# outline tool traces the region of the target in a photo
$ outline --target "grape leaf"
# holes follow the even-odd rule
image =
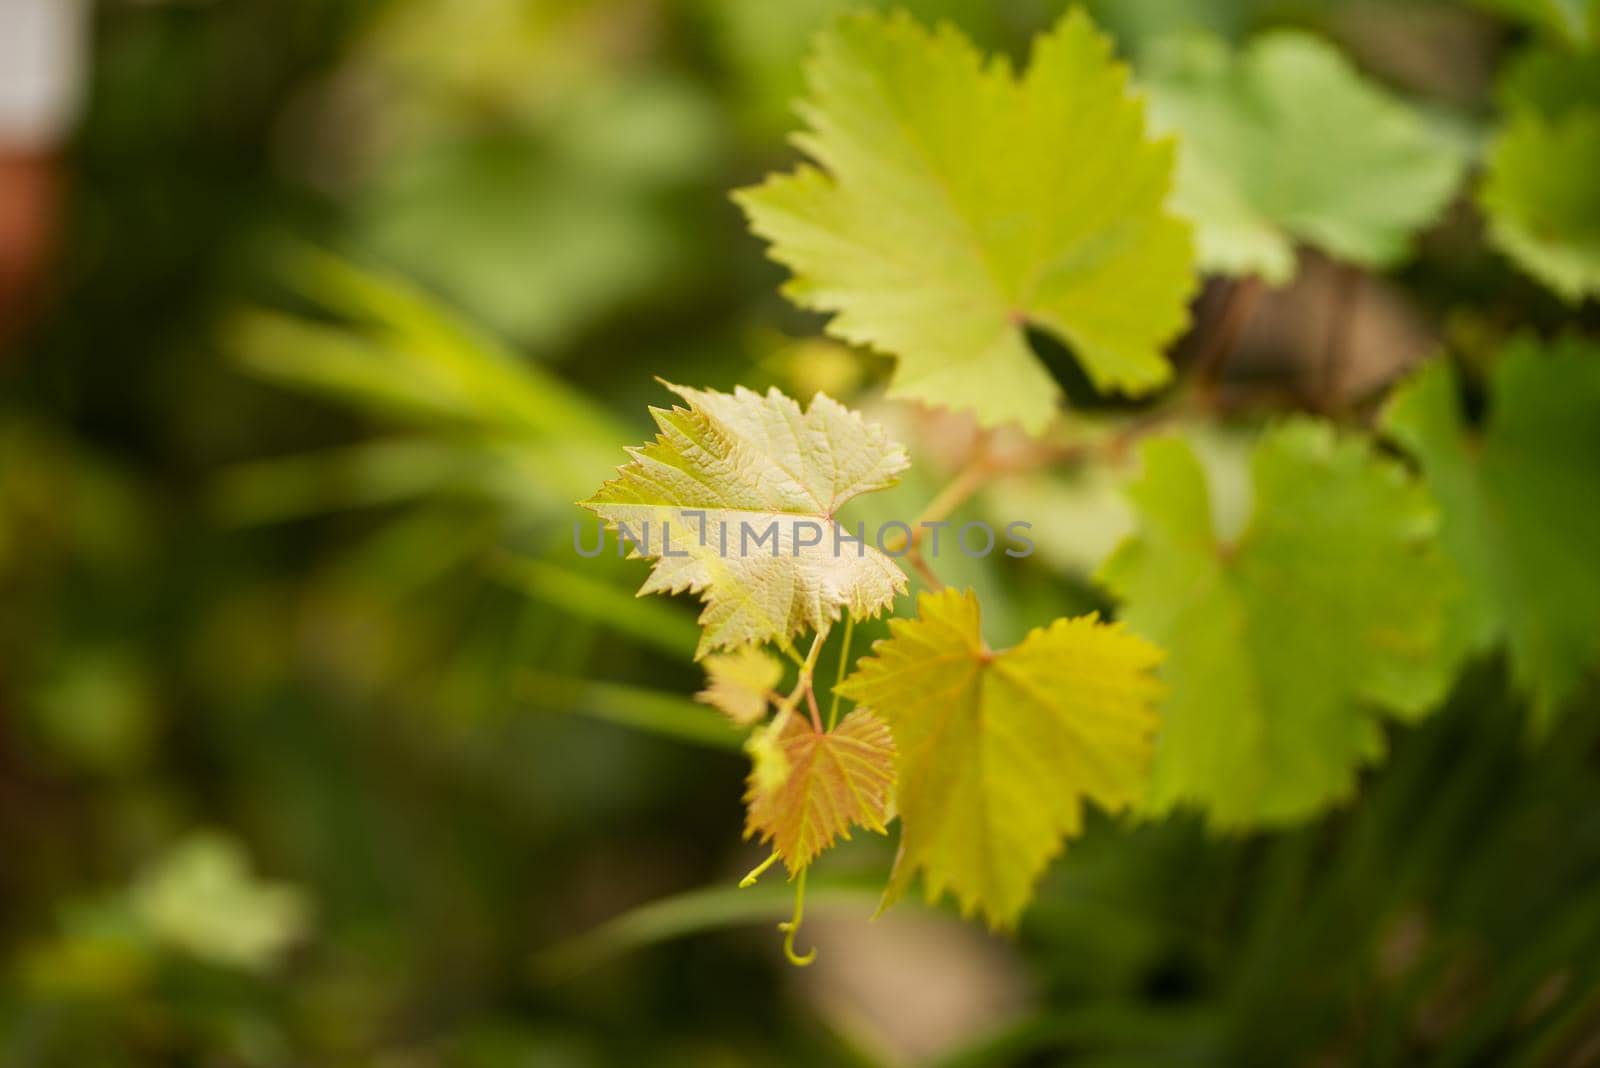
[[[1479,650],[1506,642],[1516,683],[1534,696],[1533,727],[1547,729],[1559,707],[1600,657],[1600,568],[1595,565],[1600,539],[1600,347],[1573,339],[1544,350],[1533,340],[1515,342],[1495,364],[1487,424],[1480,439],[1469,435],[1458,399],[1458,382],[1448,360],[1435,360],[1396,392],[1385,414],[1385,429],[1417,457],[1443,515],[1442,544],[1465,578],[1466,592],[1460,610],[1473,646]]]
[[[927,22],[947,20],[959,25],[979,41],[1004,41],[1015,27],[1008,11],[985,0],[787,0],[780,4],[753,4],[746,0],[704,0],[708,26],[721,65],[734,77],[725,96],[756,143],[764,147],[780,140],[792,122],[794,102],[805,90],[802,64],[817,33],[843,12],[870,6],[880,9],[903,8]]]
[[[1508,64],[1495,89],[1505,118],[1489,149],[1485,177],[1477,198],[1487,218],[1489,240],[1523,270],[1572,303],[1600,293],[1600,184],[1593,179],[1600,170],[1600,57],[1569,54],[1530,47]]]
[[[942,406],[973,409],[986,426],[1012,421],[1038,432],[1055,412],[1062,391],[1029,347],[1025,331],[1031,323],[1068,343],[1097,389],[1138,394],[1162,385],[1172,373],[1159,348],[1187,324],[1186,302],[1195,285],[1188,229],[1162,207],[1170,186],[1171,148],[1146,139],[1142,103],[1128,95],[1126,69],[1112,60],[1109,42],[1077,11],[1036,42],[1031,65],[1019,78],[1003,58],[987,59],[949,24],[928,31],[908,16],[861,13],[843,17],[822,35],[808,69],[810,94],[802,112],[810,128],[795,141],[816,162],[735,194],[756,233],[771,242],[771,256],[795,273],[784,292],[803,307],[833,313],[829,332],[853,343],[871,345],[900,359],[889,393]]]
[[[921,595],[917,620],[891,620],[891,638],[878,642],[839,691],[886,717],[899,747],[897,797],[903,837],[885,903],[898,899],[920,869],[930,902],[950,889],[966,915],[981,908],[993,927],[1012,927],[1031,896],[1037,879],[1064,839],[1081,833],[1085,799],[1113,812],[1136,802],[1145,784],[1157,717],[1150,707],[1161,691],[1152,670],[1162,653],[1118,624],[1100,623],[1093,615],[1056,621],[1047,628],[1036,628],[1015,648],[994,652],[983,642],[977,596],[949,589]]]
[[[767,715],[768,695],[779,683],[783,674],[783,664],[756,645],[746,645],[729,654],[714,654],[706,656],[702,662],[708,681],[707,687],[696,695],[696,700],[719,710],[737,725],[749,727]]]
[[[851,826],[859,825],[884,834],[888,803],[894,780],[895,741],[884,721],[865,709],[856,709],[830,731],[818,731],[806,717],[786,711],[766,729],[776,754],[781,758],[781,775],[764,768],[759,748],[755,752],[745,800],[748,807],[745,836],[771,843],[792,874],[800,871],[840,837],[849,840]]]
[[[1121,615],[1131,628],[1170,650],[1162,674],[1172,690],[1165,701],[1147,808],[1160,814],[1182,804],[1198,804],[1218,827],[1288,823],[1308,816],[1353,791],[1357,769],[1382,755],[1381,713],[1415,720],[1443,695],[1454,663],[1444,616],[1456,581],[1437,544],[1435,512],[1424,490],[1357,436],[1338,438],[1327,425],[1301,419],[1266,432],[1252,456],[1253,509],[1241,535],[1231,544],[1216,536],[1204,471],[1186,442],[1172,437],[1148,441],[1142,451],[1143,475],[1131,488],[1140,528],[1102,567],[1098,578],[1124,601]]]
[[[1492,145],[1479,201],[1489,220],[1489,239],[1527,272],[1572,304],[1600,293],[1600,179],[1600,108],[1583,108],[1552,119],[1529,109],[1512,114]]]
[[[1462,178],[1463,160],[1447,141],[1432,136],[1418,115],[1360,75],[1334,47],[1307,34],[1283,31],[1259,35],[1245,52],[1234,57],[1223,42],[1207,36],[1186,36],[1154,49],[1147,67],[1153,123],[1181,135],[1174,207],[1195,222],[1201,267],[1226,274],[1257,274],[1272,284],[1287,282],[1295,272],[1295,241],[1311,245],[1338,259],[1369,267],[1388,266],[1404,256],[1410,234],[1438,216]]]
[[[656,560],[641,593],[692,591],[705,597],[698,657],[718,648],[786,639],[806,629],[820,630],[846,610],[857,620],[877,614],[907,585],[903,572],[877,548],[856,541],[833,520],[838,508],[857,495],[891,486],[909,463],[902,446],[890,441],[886,432],[820,392],[803,414],[798,404],[774,389],[764,396],[741,387],[731,394],[666,384],[690,406],[651,410],[661,432],[653,442],[628,450],[633,459],[583,505],[635,539],[631,555]]]

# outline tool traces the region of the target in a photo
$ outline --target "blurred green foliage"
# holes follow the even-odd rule
[[[643,566],[571,553],[572,502],[598,486],[665,397],[652,376],[717,387],[874,388],[884,362],[811,339],[819,323],[789,308],[725,194],[790,158],[783,140],[809,34],[843,3],[826,0],[232,0],[209,4],[106,4],[97,15],[91,107],[70,151],[71,209],[53,303],[0,379],[0,1066],[876,1065],[925,1056],[932,975],[974,1004],[1000,981],[974,961],[996,952],[1025,995],[935,1051],[944,1064],[1593,1064],[1600,1055],[1600,693],[1591,672],[1547,741],[1525,740],[1522,703],[1497,659],[1478,664],[1432,721],[1389,731],[1390,760],[1364,784],[1362,804],[1293,831],[1218,839],[1185,819],[1128,829],[1098,824],[1053,871],[1014,946],[955,950],[929,936],[873,974],[891,1026],[785,969],[763,923],[788,911],[785,894],[723,892],[760,856],[739,842],[742,757],[715,714],[694,704],[693,608],[632,598]],[[1574,49],[1595,36],[1592,3],[1160,3],[1090,4],[1131,57],[1169,31],[1204,29],[1236,40],[1281,25],[1331,35],[1361,64],[1470,131],[1499,117],[1490,64],[1527,47]],[[1471,366],[1505,327],[1569,322],[1567,309],[1448,220],[1395,280]],[[954,560],[947,580],[980,588],[991,641],[1010,644],[1038,619],[1099,606],[1085,575],[1098,556],[1071,536],[1024,562]],[[1101,484],[1071,473],[1001,484],[969,506],[971,516],[1059,507],[1103,546],[1129,521]],[[927,0],[906,5],[1015,56],[1062,4]],[[847,924],[823,957],[865,940],[859,870],[883,870],[888,845],[863,837],[818,868],[818,910]],[[884,409],[923,450],[904,485],[862,507],[912,515],[943,481],[941,450],[961,429]],[[1528,72],[1516,93],[1532,102],[1550,79]],[[1222,430],[1216,466],[1236,470]]]

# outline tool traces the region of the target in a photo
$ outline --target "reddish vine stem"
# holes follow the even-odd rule
[[[972,458],[955,477],[924,509],[913,524],[908,543],[914,552],[918,549],[927,529],[923,524],[941,522],[968,500],[999,469],[991,462],[988,437],[984,436],[977,441]]]
[[[910,533],[885,549],[892,554],[903,551],[902,559],[932,591],[943,589],[943,584],[920,549],[927,529],[924,523],[938,523],[959,508],[995,476],[1024,472],[1057,464],[1081,463],[1097,456],[1120,458],[1135,442],[1197,408],[1209,408],[1213,402],[1198,391],[1192,391],[1187,401],[1141,414],[1107,439],[1052,447],[1040,446],[1023,456],[1007,461],[996,460],[989,452],[987,438],[981,439],[974,456],[934,498],[911,525]]]
[[[845,615],[845,629],[834,682],[830,694],[830,710],[828,716],[828,730],[833,730],[837,722],[840,702],[839,688],[844,681],[849,664],[849,656],[852,642],[854,617],[847,611]]]
[[[815,635],[810,650],[801,664],[795,688],[779,706],[779,715],[794,708],[803,696],[806,700],[813,727],[821,734],[823,728],[820,713],[814,694],[813,677],[819,655],[829,633],[830,627],[826,625]]]
[[[899,540],[890,551],[904,550],[904,562],[934,591],[944,587],[920,549],[927,529],[923,524],[942,521],[978,492],[992,477],[1061,464],[1082,463],[1098,457],[1120,459],[1134,443],[1189,414],[1218,408],[1217,383],[1265,288],[1260,276],[1253,275],[1230,281],[1219,311],[1213,316],[1190,372],[1191,389],[1179,402],[1139,415],[1110,437],[1092,442],[1079,442],[1061,446],[1042,446],[1024,456],[1008,461],[997,461],[990,455],[988,434],[980,436],[971,459],[928,505],[912,525],[909,535]],[[1341,330],[1336,347],[1342,350],[1347,342]]]
[[[943,584],[921,551],[921,544],[929,524],[942,521],[970,499],[999,469],[990,459],[989,436],[985,431],[977,439],[972,456],[964,467],[929,503],[912,523],[908,534],[886,550],[892,554],[901,552],[906,563],[931,590],[943,590]]]

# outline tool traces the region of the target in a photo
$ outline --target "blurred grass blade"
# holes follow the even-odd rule
[[[491,576],[527,596],[578,619],[599,624],[677,660],[692,660],[700,633],[694,620],[669,602],[639,598],[607,582],[534,558],[501,552],[488,563]]]
[[[221,331],[224,344],[238,363],[277,384],[335,396],[359,408],[377,408],[397,416],[455,422],[489,430],[559,440],[569,448],[611,450],[630,433],[602,406],[545,369],[455,318],[405,280],[367,270],[312,247],[283,253],[282,285],[345,323],[330,323],[263,309],[239,309]]]
[[[355,331],[260,308],[236,311],[222,329],[223,344],[235,360],[258,376],[289,387],[332,396],[363,409],[374,409],[386,415],[428,422],[468,420],[471,416],[448,382],[421,371],[401,366],[386,349]]]
[[[459,482],[481,467],[481,460],[459,447],[430,440],[390,440],[237,464],[225,469],[212,490],[211,509],[221,522],[231,525],[267,524],[349,508],[396,503],[432,495]]]
[[[574,712],[697,745],[726,750],[740,750],[745,735],[713,710],[682,696],[632,686],[586,680],[532,671],[520,675],[516,683],[516,698],[525,706],[557,712]]]
[[[539,518],[547,521],[579,513],[571,500],[594,486],[593,467],[568,463],[573,455],[552,443],[523,440],[486,440],[472,436],[397,438],[240,463],[224,469],[211,491],[210,508],[219,521],[232,525],[266,524],[354,508],[443,499],[485,502],[501,507],[513,519]]]
[[[445,312],[434,300],[403,279],[356,266],[329,253],[303,246],[285,255],[284,282],[309,301],[368,326],[391,360],[390,373],[404,370],[418,382],[448,387],[463,412],[499,426],[611,446],[627,437],[627,430],[600,405],[550,372]]]
[[[643,905],[617,917],[584,934],[545,950],[533,958],[534,977],[544,981],[557,981],[637,949],[692,934],[722,928],[786,919],[794,909],[794,890],[786,881],[775,878],[747,889],[730,886],[698,889]],[[875,885],[814,880],[807,893],[807,906],[814,911],[847,908],[859,911],[864,919],[876,908],[882,893]]]

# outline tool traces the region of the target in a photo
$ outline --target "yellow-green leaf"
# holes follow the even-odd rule
[[[1488,218],[1490,240],[1521,267],[1573,305],[1600,294],[1600,178],[1600,106],[1552,118],[1529,111],[1515,113],[1503,127],[1490,150],[1480,203]]]
[[[775,389],[763,396],[741,387],[733,394],[670,385],[690,406],[651,410],[661,432],[653,442],[628,450],[633,460],[583,505],[634,538],[633,555],[656,560],[641,593],[692,591],[705,598],[698,656],[719,648],[787,639],[804,630],[820,630],[847,610],[858,620],[878,614],[907,585],[903,571],[875,546],[846,540],[854,535],[834,522],[837,510],[856,495],[892,486],[909,462],[902,446],[891,441],[884,429],[819,392],[807,411]]]
[[[1600,183],[1595,177],[1600,171],[1600,58],[1532,48],[1507,65],[1496,89],[1505,117],[1488,150],[1479,202],[1487,219],[1489,240],[1521,268],[1574,305],[1600,294]]]
[[[702,663],[708,679],[708,686],[696,695],[697,700],[719,710],[737,725],[748,726],[762,719],[767,711],[769,694],[779,683],[783,674],[783,664],[758,646],[749,645],[727,654],[715,654],[705,657]]]
[[[1085,15],[1075,11],[1035,43],[1031,64],[1019,77],[1002,57],[987,58],[948,23],[931,32],[903,13],[846,15],[822,35],[808,69],[809,95],[802,112],[810,128],[795,141],[815,163],[735,194],[756,233],[772,242],[771,255],[795,273],[785,292],[800,305],[833,314],[829,331],[854,343],[870,345],[900,359],[890,393],[936,405],[972,409],[988,425],[1013,421],[1038,432],[1054,414],[1062,391],[1029,347],[1025,329],[1036,325],[1067,343],[1099,390],[1147,393],[1171,376],[1160,347],[1183,329],[1194,278],[1188,228],[1165,209],[1172,171],[1172,146],[1147,139],[1142,103],[1128,94],[1126,71]]]
[[[921,596],[918,619],[891,621],[891,638],[877,643],[839,692],[876,710],[888,720],[899,748],[897,800],[902,827],[900,851],[885,899],[897,900],[920,870],[930,902],[949,889],[967,915],[980,908],[994,927],[1011,927],[1031,897],[1038,878],[1065,839],[1081,832],[1085,800],[1115,812],[1139,800],[1145,786],[1157,722],[1152,706],[1162,690],[1152,671],[1162,653],[1118,624],[1101,623],[1092,614],[1034,629],[1015,649],[991,651],[981,635],[979,602],[973,593],[948,590]]]
[[[883,834],[894,776],[895,741],[883,721],[865,709],[854,710],[831,731],[818,731],[808,718],[788,711],[762,732],[773,742],[765,762],[781,757],[781,774],[766,766],[757,748],[745,799],[748,808],[745,835],[770,843],[792,874],[801,870],[839,838],[849,839],[851,826],[859,825]]]

